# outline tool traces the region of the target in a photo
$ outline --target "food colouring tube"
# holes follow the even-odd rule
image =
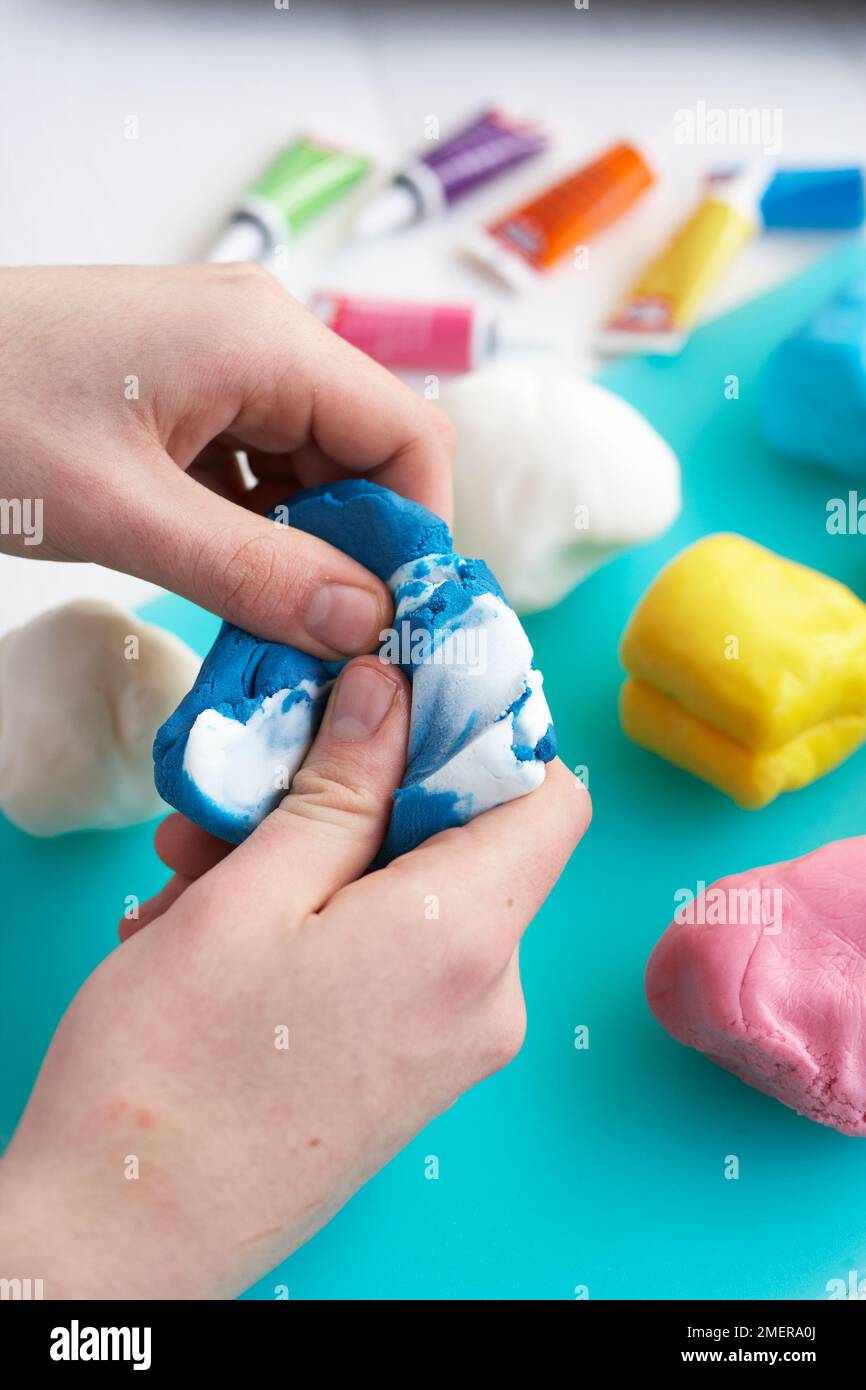
[[[286,148],[250,187],[208,256],[210,261],[267,260],[276,246],[294,237],[304,224],[353,187],[370,170],[371,162],[363,156],[324,144],[308,137],[302,137]]]
[[[547,148],[548,138],[538,125],[528,120],[516,120],[495,109],[488,109],[441,144],[435,142],[432,148],[395,176],[390,185],[362,209],[355,223],[356,234],[365,239],[389,233],[442,213],[462,197]]]
[[[537,197],[493,222],[466,243],[465,249],[470,256],[495,273],[512,288],[521,288],[532,282],[535,271],[548,269],[563,257],[586,243],[625,213],[651,185],[654,177],[642,156],[631,145],[620,143]]]
[[[321,291],[311,296],[310,307],[329,328],[383,365],[409,369],[466,372],[501,352],[555,351],[564,355],[574,351],[576,342],[552,325],[516,319],[492,306],[467,303],[436,304],[351,296]]]
[[[634,283],[623,302],[598,335],[595,344],[602,352],[676,354],[682,347],[705,298],[741,248],[754,236],[758,225],[757,204],[765,177],[750,172],[717,187],[706,197]]]

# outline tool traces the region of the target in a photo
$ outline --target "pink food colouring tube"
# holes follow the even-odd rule
[[[444,142],[431,142],[430,151],[418,155],[414,161],[394,177],[390,184],[362,209],[354,225],[360,238],[374,238],[441,214],[462,197],[547,148],[549,138],[536,123],[527,119],[516,120],[495,109],[487,109]]]
[[[385,366],[421,370],[436,370],[459,373],[471,370],[498,353],[546,351],[568,355],[574,348],[570,335],[552,325],[514,317],[491,306],[468,303],[443,304],[399,301],[323,292],[313,294],[309,306],[323,322],[337,334]]]

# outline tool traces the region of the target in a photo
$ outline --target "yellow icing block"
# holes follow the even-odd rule
[[[622,690],[620,710],[624,730],[630,738],[723,790],[744,808],[759,809],[783,791],[803,787],[837,766],[866,739],[866,605],[840,582],[781,557],[741,536],[720,533],[683,550],[659,575],[635,610],[623,638],[620,656],[629,676]]]

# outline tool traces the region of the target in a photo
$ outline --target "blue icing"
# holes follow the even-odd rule
[[[761,214],[765,227],[847,229],[862,226],[866,213],[863,170],[857,167],[821,170],[780,170],[770,181],[761,200]]]
[[[282,708],[305,701],[310,704],[313,731],[317,727],[324,709],[324,700],[313,704],[297,687],[301,681],[325,682],[331,680],[343,663],[322,661],[282,644],[263,641],[228,623],[223,624],[213,646],[204,661],[193,688],[158,732],[154,744],[155,784],[164,800],[222,839],[239,844],[254,827],[249,818],[234,815],[204,794],[182,768],[189,730],[202,710],[211,709],[245,724],[262,705],[264,699],[286,689],[292,693],[281,704]]]
[[[289,524],[330,542],[387,581],[394,579],[396,653],[390,653],[414,683],[409,763],[402,787],[395,793],[391,824],[377,863],[385,863],[442,829],[463,824],[478,810],[532,789],[517,768],[553,759],[556,744],[551,725],[532,747],[512,729],[506,766],[494,769],[503,786],[497,801],[480,804],[476,788],[465,784],[467,766],[454,773],[465,785],[447,787],[435,781],[454,756],[472,752],[471,743],[495,722],[518,717],[531,698],[526,671],[504,670],[500,660],[491,681],[523,681],[520,695],[501,704],[482,727],[477,709],[464,706],[471,695],[495,700],[496,693],[483,684],[487,671],[473,673],[462,685],[444,660],[444,642],[463,636],[466,643],[507,614],[511,623],[505,638],[514,642],[515,626],[531,660],[529,648],[495,578],[483,562],[454,555],[448,526],[425,508],[364,480],[350,480],[301,492],[287,502]],[[162,798],[220,838],[239,844],[285,793],[270,782],[274,766],[293,770],[300,762],[323,714],[328,687],[343,663],[324,662],[282,644],[264,641],[225,622],[191,690],[159,731],[154,745],[155,781]],[[229,790],[223,773],[218,798],[199,782],[212,781],[210,760],[202,771],[201,748],[227,771]]]
[[[866,277],[851,282],[827,303],[795,334],[780,344],[769,357],[760,384],[760,408],[763,431],[770,445],[781,453],[799,461],[816,463],[861,479],[866,478]]]
[[[462,799],[454,792],[429,792],[421,785],[405,785],[395,792],[391,824],[386,842],[373,864],[375,868],[382,867],[400,854],[421,844],[436,833],[465,824],[472,818],[471,800]],[[407,849],[400,849],[397,845],[405,845]]]
[[[363,479],[358,479],[311,488],[285,501],[289,525],[319,537],[347,553],[384,581],[402,565],[430,554],[451,551],[452,541],[447,524],[427,509]]]
[[[556,757],[557,751],[557,744],[555,732],[553,724],[550,724],[545,734],[538,742],[535,746],[535,757],[546,763],[551,761]]]

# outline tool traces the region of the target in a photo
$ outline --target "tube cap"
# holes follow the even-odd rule
[[[552,324],[540,318],[535,320],[504,313],[496,318],[493,334],[493,348],[496,353],[504,353],[516,355],[542,353],[556,354],[565,357],[576,356],[577,336],[559,324]]]
[[[529,262],[512,250],[500,239],[484,230],[477,230],[469,234],[462,245],[463,254],[494,275],[511,290],[519,291],[531,288],[536,279],[536,272]]]
[[[252,261],[256,262],[264,260],[269,250],[270,240],[265,227],[255,218],[242,213],[233,219],[224,230],[209,252],[207,258],[211,262]]]

